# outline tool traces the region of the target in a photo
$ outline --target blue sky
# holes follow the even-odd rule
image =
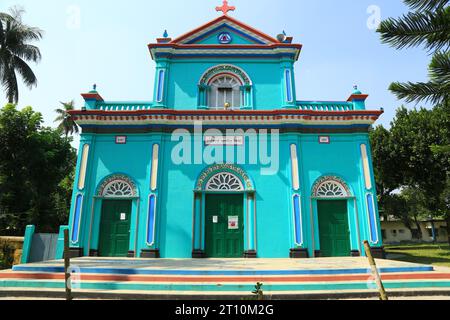
[[[190,1],[172,0],[157,1],[151,0],[130,0],[126,1],[108,0],[1,0],[0,11],[5,11],[13,5],[21,5],[26,11],[24,18],[26,23],[39,27],[45,31],[44,39],[39,43],[43,57],[41,63],[33,67],[39,81],[38,87],[30,90],[20,85],[20,107],[30,105],[44,115],[46,125],[53,125],[54,111],[60,101],[75,100],[79,108],[83,103],[80,93],[88,91],[95,82],[105,100],[115,101],[126,100],[152,101],[154,66],[146,46],[162,35],[166,28],[172,38],[193,29],[217,17],[214,7],[221,4],[222,0],[194,0]],[[396,17],[406,12],[406,6],[399,0],[229,0],[230,4],[238,7],[232,16],[272,36],[285,30],[287,34],[294,37],[294,42],[304,44],[300,59],[296,66],[296,80],[298,100],[346,100],[356,83],[364,93],[371,94],[366,104],[372,109],[383,107],[386,111],[379,122],[387,127],[394,116],[396,108],[402,105],[387,89],[391,81],[423,81],[427,79],[427,68],[430,58],[424,50],[412,49],[397,51],[381,43],[378,34],[367,26],[367,22],[372,16],[371,8],[379,8],[382,18]],[[7,102],[2,94],[0,98],[1,106]]]

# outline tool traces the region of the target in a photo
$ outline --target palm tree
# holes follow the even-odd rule
[[[31,41],[37,41],[41,39],[43,33],[40,29],[28,26],[22,22],[23,9],[15,8],[10,9],[10,14],[6,13],[0,13],[0,81],[5,91],[6,96],[9,102],[17,104],[19,98],[19,94],[17,74],[21,76],[26,86],[31,89],[37,85],[37,79],[34,73],[27,63],[28,61],[35,62],[39,62],[41,58],[41,54],[39,48],[29,43]]]
[[[78,134],[79,132],[79,128],[69,113],[69,111],[75,110],[75,103],[73,100],[67,103],[61,102],[60,102],[63,107],[62,109],[60,108],[55,110],[55,111],[58,115],[58,116],[55,120],[55,122],[59,122],[60,123],[58,127],[58,129],[65,134],[66,138],[74,133]]]
[[[408,102],[416,102],[427,101],[433,104],[448,104],[450,92],[450,11],[449,0],[404,0],[405,4],[409,6],[412,11],[398,19],[391,18],[382,22],[378,30],[381,35],[382,42],[388,44],[397,49],[422,46],[433,54],[432,60],[429,69],[429,81],[416,83],[411,82],[403,83],[396,82],[392,84],[389,89],[400,99],[404,99]]]

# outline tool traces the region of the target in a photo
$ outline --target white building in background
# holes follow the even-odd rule
[[[445,220],[437,220],[432,223],[429,221],[423,221],[419,222],[421,230],[422,236],[419,240],[417,227],[414,223],[412,231],[405,226],[403,222],[396,220],[387,219],[389,220],[381,220],[381,226],[383,239],[383,243],[388,244],[395,244],[403,242],[433,242],[433,228],[432,224],[434,224],[436,242],[448,242],[447,225]]]

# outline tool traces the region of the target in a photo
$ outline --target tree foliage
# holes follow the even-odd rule
[[[450,185],[450,157],[444,148],[436,146],[450,145],[450,114],[446,106],[440,105],[431,110],[421,109],[408,110],[403,107],[399,108],[389,130],[379,126],[371,132],[371,141],[373,150],[374,168],[379,196],[380,204],[387,215],[393,215],[402,220],[408,227],[420,217],[431,215],[437,218],[445,217],[450,218],[450,205],[449,201]],[[400,189],[400,194],[396,193]]]
[[[34,41],[39,41],[42,37],[43,31],[37,28],[29,26],[23,23],[22,18],[24,11],[17,8],[12,8],[10,13],[0,13],[0,82],[4,89],[9,103],[17,103],[19,99],[18,76],[19,74],[26,86],[30,89],[37,85],[37,79],[34,73],[27,62],[39,62],[41,58],[41,54],[39,48],[31,43]]]
[[[402,83],[396,82],[392,83],[389,89],[400,99],[404,99],[408,102],[415,102],[428,101],[434,104],[449,103],[450,85],[450,8],[449,4],[450,0],[403,0],[412,11],[397,19],[389,18],[381,23],[378,31],[381,35],[382,42],[388,44],[397,49],[407,48],[421,46],[433,54],[433,58],[429,67],[429,81],[416,83],[412,82]]]
[[[74,100],[71,101],[66,103],[62,102],[60,102],[63,108],[59,108],[55,110],[58,116],[54,121],[59,123],[58,128],[60,130],[64,133],[66,137],[73,134],[74,133],[78,134],[79,132],[79,128],[75,121],[73,119],[69,112],[75,110],[75,104]]]
[[[56,232],[59,225],[66,223],[70,203],[71,183],[76,160],[76,154],[70,144],[71,140],[61,136],[61,131],[49,128],[42,127],[42,115],[28,107],[19,111],[14,105],[9,104],[0,110],[0,234],[22,235],[27,224],[35,224],[44,232]]]

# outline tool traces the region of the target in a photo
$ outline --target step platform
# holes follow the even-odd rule
[[[72,290],[76,298],[103,299],[168,299],[175,300],[232,299],[252,299],[256,283],[260,282],[266,299],[315,299],[360,298],[376,297],[378,293],[375,281],[366,258],[357,257],[347,258],[324,258],[297,260],[293,259],[124,259],[98,258],[80,258],[71,260]],[[377,260],[378,268],[387,291],[392,296],[411,296],[450,295],[450,269],[443,268],[438,270],[430,266],[387,260]],[[63,260],[15,266],[12,270],[0,272],[0,297],[36,297],[59,298],[64,297],[64,273]]]

